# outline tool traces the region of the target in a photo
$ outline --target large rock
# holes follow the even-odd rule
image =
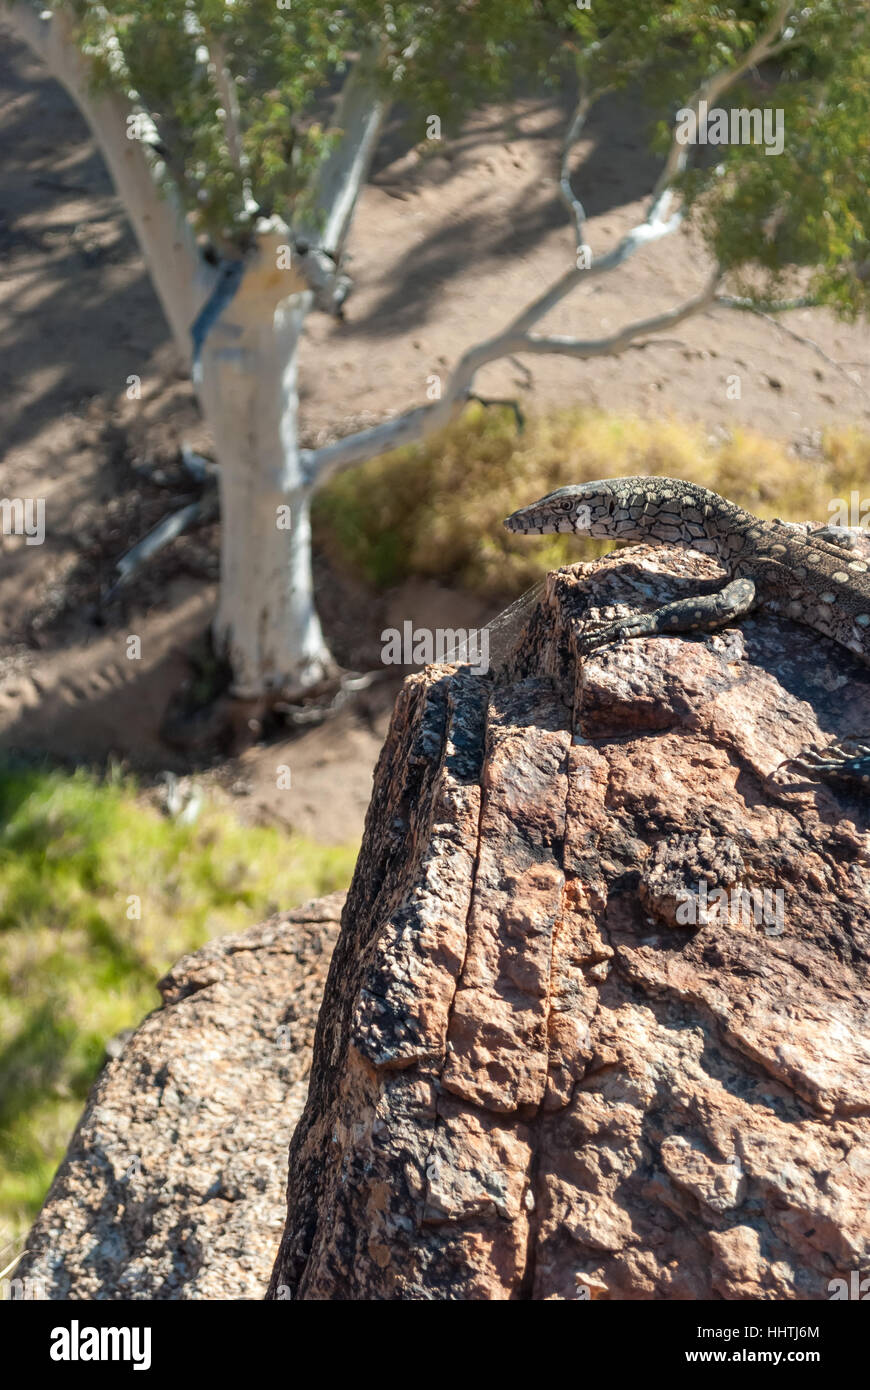
[[[284,1221],[287,1141],[304,1104],[316,1016],[344,895],[335,894],[242,933],[222,938],[181,960],[160,983],[165,1006],[152,1013],[101,1073],[15,1273],[49,1299],[234,1299],[263,1297]]]
[[[578,661],[578,627],[610,605],[649,608],[718,582],[715,562],[693,554],[639,548],[557,574],[511,665],[495,682],[448,668],[433,668],[405,683],[379,764],[363,844],[318,1022],[309,1098],[291,1146],[288,1219],[269,1296],[302,1299],[827,1299],[830,1280],[866,1265],[870,1253],[869,800],[775,768],[803,748],[870,725],[870,676],[844,650],[793,624],[762,616],[713,637],[638,640]]]

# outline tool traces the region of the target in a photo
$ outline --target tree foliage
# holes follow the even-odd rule
[[[699,148],[676,182],[716,259],[758,297],[773,298],[800,269],[810,294],[848,316],[867,310],[870,279],[870,198],[868,194],[868,108],[870,104],[870,9],[865,0],[814,0],[786,11],[779,0],[591,0],[466,0],[395,3],[367,0],[344,6],[315,0],[73,0],[54,0],[74,18],[77,40],[93,60],[95,82],[122,88],[146,116],[160,153],[194,223],[220,245],[244,249],[255,216],[277,212],[291,225],[304,207],[313,169],[329,142],[332,98],[350,63],[363,53],[375,79],[410,112],[420,135],[427,115],[437,113],[446,129],[455,128],[470,103],[505,94],[521,78],[556,83],[575,80],[594,97],[608,90],[631,88],[654,146],[664,153],[672,138],[674,117],[712,78],[739,69],[748,50],[771,25],[778,31],[772,56],[727,88],[722,105],[779,109],[784,115],[783,153],[773,156],[760,143]],[[237,114],[226,110],[228,90],[237,104]]]
[[[810,267],[808,294],[850,318],[870,309],[870,190],[867,183],[870,140],[870,9],[864,0],[817,0],[788,10],[774,55],[730,86],[719,104],[727,109],[744,107],[781,110],[784,132],[783,153],[770,155],[762,143],[715,146],[697,150],[694,165],[676,179],[710,249],[724,269],[738,272],[740,288],[750,296],[775,299],[790,282],[790,272]],[[672,119],[712,77],[738,68],[745,53],[782,9],[779,0],[745,0],[741,3],[711,4],[706,0],[679,0],[665,5],[596,0],[589,10],[574,9],[571,20],[576,67],[582,81],[592,92],[631,85],[659,115],[652,144],[664,153],[672,138]]]
[[[536,5],[527,0],[481,0],[477,3],[385,4],[367,0],[345,7],[305,0],[189,0],[105,0],[57,0],[74,17],[79,44],[93,60],[95,84],[123,88],[150,118],[169,172],[198,226],[219,241],[243,245],[251,217],[277,211],[289,221],[309,187],[311,174],[328,138],[329,99],[353,58],[365,53],[371,62],[372,76],[392,97],[406,99],[418,119],[427,112],[439,113],[446,124],[455,123],[475,98],[502,94],[521,69],[544,67],[547,54]],[[221,68],[231,81],[238,99],[242,160],[234,161],[221,82]]]

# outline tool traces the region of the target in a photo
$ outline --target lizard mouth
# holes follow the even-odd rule
[[[528,533],[540,531],[540,527],[535,525],[534,521],[529,517],[525,511],[521,509],[511,515],[503,521],[503,526],[509,531],[516,533]]]

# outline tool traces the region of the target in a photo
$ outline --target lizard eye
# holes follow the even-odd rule
[[[569,511],[573,509],[574,504],[571,499],[563,499],[560,503],[560,508],[564,511]]]

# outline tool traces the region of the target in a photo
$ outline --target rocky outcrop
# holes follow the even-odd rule
[[[870,983],[870,800],[776,767],[808,746],[870,726],[870,676],[840,648],[790,623],[763,616],[711,637],[639,640],[578,660],[578,628],[620,606],[649,608],[720,582],[714,562],[698,555],[640,548],[555,574],[517,652],[496,681],[435,667],[405,683],[376,773],[366,832],[318,1022],[309,1098],[291,1145],[288,1219],[269,1296],[299,1299],[828,1299],[830,1281],[865,1266],[870,1253]]]
[[[54,1299],[259,1299],[274,1261],[270,1297],[300,1299],[824,1299],[870,1259],[870,985],[870,799],[777,766],[803,749],[870,726],[870,676],[843,651],[806,630],[765,616],[708,638],[639,640],[578,661],[579,626],[619,606],[650,607],[718,581],[713,561],[680,552],[636,549],[555,575],[517,650],[496,680],[436,667],[406,682],[377,769],[364,842],[312,1039],[342,899],[328,898],[185,957],[161,983],[164,1000],[102,1072],[15,1275]],[[285,1198],[286,1143],[303,1108],[290,1153],[289,1209]]]
[[[284,1220],[287,1140],[304,1105],[316,1015],[344,895],[335,894],[242,933],[222,938],[181,960],[160,983],[164,1006],[150,1015],[101,1073],[15,1273],[43,1298],[163,1300],[263,1298]]]

